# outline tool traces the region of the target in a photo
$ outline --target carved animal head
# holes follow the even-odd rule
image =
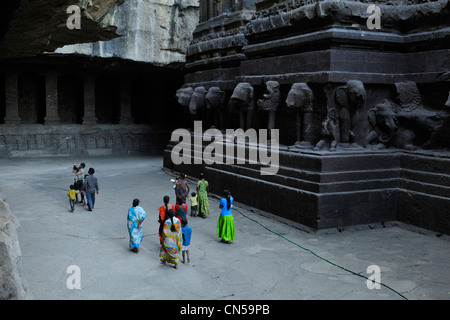
[[[253,108],[254,91],[252,86],[246,82],[242,82],[237,85],[233,91],[232,95],[229,101],[228,107],[230,112],[238,112],[245,111],[249,108]]]
[[[206,105],[206,103],[205,96],[207,92],[205,88],[206,87],[200,86],[195,88],[190,101],[189,106],[189,110],[192,115],[196,115],[198,111]]]
[[[258,99],[257,104],[258,105],[260,109],[268,111],[271,110],[276,110],[278,107],[280,100],[280,96],[279,83],[276,81],[267,81],[266,84],[266,94],[263,95],[263,99]]]
[[[313,92],[309,86],[305,83],[294,83],[291,88],[287,96],[286,102],[287,108],[296,108],[301,109],[305,111],[312,111],[313,102],[314,98]]]
[[[336,92],[336,101],[341,107],[345,107],[354,112],[363,104],[365,100],[366,94],[364,86],[362,82],[358,80],[350,80],[343,86],[338,88]]]
[[[193,88],[191,87],[184,87],[186,88],[181,88],[177,90],[176,97],[178,98],[178,102],[181,106],[185,107],[189,107],[189,106],[193,91]]]
[[[266,87],[267,93],[270,95],[279,92],[279,82],[270,80],[266,82]]]
[[[246,103],[246,104],[251,103],[249,102],[253,100],[253,97],[254,93],[253,88],[250,84],[246,82],[243,82],[238,84],[235,88],[231,97],[232,100],[235,100]]]
[[[381,125],[388,125],[388,127],[396,127],[396,119],[395,114],[389,101],[390,100],[384,100],[383,102],[379,103],[373,108],[368,111],[368,119],[372,126]]]
[[[399,103],[402,108],[415,108],[423,105],[422,98],[419,90],[416,83],[412,81],[405,81],[403,82],[395,83],[397,94],[397,99]]]
[[[222,106],[225,99],[225,92],[223,91],[218,87],[213,87],[209,88],[205,98],[206,100],[206,105],[207,109],[218,109]]]

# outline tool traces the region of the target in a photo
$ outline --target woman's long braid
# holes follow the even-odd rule
[[[166,213],[164,219],[165,221],[167,218],[168,208],[168,204],[170,200],[170,197],[166,195],[167,196],[164,196],[163,200],[165,205],[166,211],[165,211]]]
[[[231,197],[230,191],[226,190],[224,192],[224,196],[226,196],[227,204],[227,210],[230,210],[231,206],[231,201],[230,197]]]

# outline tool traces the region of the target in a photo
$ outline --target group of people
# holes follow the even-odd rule
[[[161,247],[160,250],[160,262],[164,264],[168,263],[173,265],[176,270],[178,267],[180,256],[182,257],[182,263],[190,263],[189,249],[192,233],[192,229],[188,224],[187,216],[188,210],[186,200],[190,192],[190,189],[185,175],[181,175],[176,179],[175,192],[177,201],[177,205],[170,204],[170,198],[167,194],[163,198],[163,204],[159,209],[159,226],[158,233]],[[222,242],[229,243],[235,239],[234,219],[231,211],[233,198],[228,190],[224,190],[224,195],[220,202],[219,207],[221,211],[217,226],[217,235]],[[147,215],[142,207],[139,206],[139,199],[134,199],[132,205],[128,211],[128,227],[130,239],[129,246],[133,252],[138,253],[140,244],[143,238],[142,224]],[[197,192],[192,192],[190,198],[187,199],[191,201],[191,216],[199,216],[204,218],[210,214],[208,197],[209,195],[209,186],[202,173],[201,178],[197,185]]]
[[[86,175],[84,171],[85,167],[85,163],[82,163],[78,166],[75,164],[73,164],[73,171],[71,172],[75,174],[74,183],[70,185],[68,193],[69,201],[71,212],[75,212],[75,204],[80,202],[83,206],[87,205],[88,211],[93,211],[95,203],[95,194],[99,194],[99,188],[97,179],[94,174],[96,169],[90,167]],[[81,201],[78,200],[79,193]]]
[[[186,180],[186,175],[181,174],[176,179],[174,188],[175,190],[175,195],[177,202],[186,203],[186,198],[191,202],[191,216],[197,216],[205,218],[210,215],[209,200],[208,201],[209,193],[209,186],[208,181],[205,180],[203,172],[200,175],[200,179],[197,184],[196,192],[191,192],[191,197],[187,198],[190,193],[190,188]]]

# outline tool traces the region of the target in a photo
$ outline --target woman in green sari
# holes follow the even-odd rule
[[[235,228],[233,215],[231,209],[233,198],[228,190],[224,190],[224,198],[221,199],[219,207],[221,210],[221,214],[218,221],[217,228],[217,236],[222,239],[220,240],[228,244],[235,240]]]
[[[210,214],[208,197],[209,195],[209,187],[208,180],[207,182],[204,178],[204,174],[202,172],[200,175],[201,179],[202,180],[198,181],[197,187],[198,203],[198,216],[200,216],[203,218]]]

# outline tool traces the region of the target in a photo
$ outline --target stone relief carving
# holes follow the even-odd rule
[[[206,106],[206,101],[205,97],[207,92],[204,86],[199,86],[194,89],[191,87],[187,87],[181,88],[177,90],[176,95],[179,104],[182,106],[183,110],[188,110],[191,123],[193,124],[193,121],[202,117],[203,110]]]
[[[183,107],[184,107],[188,108],[192,96],[193,90],[193,88],[191,87],[184,87],[186,88],[181,88],[177,90],[176,95],[178,103]]]
[[[365,138],[364,143],[364,147],[369,147],[375,144],[374,149],[383,149],[390,146],[412,150],[414,149],[413,142],[415,135],[412,130],[398,126],[398,121],[392,107],[392,103],[388,100],[385,100],[378,104],[373,108],[368,111],[368,120],[372,127],[372,129]]]
[[[313,92],[309,86],[305,83],[293,83],[291,88],[287,95],[286,104],[288,108],[295,111],[296,115],[296,139],[295,146],[302,148],[312,148],[311,141],[306,139],[309,131],[312,124],[313,118],[313,106],[314,96]]]
[[[280,86],[278,82],[270,80],[266,82],[266,93],[263,95],[263,99],[258,99],[257,104],[260,110],[268,112],[268,121],[267,128],[270,134],[270,129],[275,129],[276,114],[280,101],[280,89],[279,91]]]
[[[197,114],[201,115],[202,111],[206,106],[206,102],[205,97],[207,92],[205,88],[206,87],[200,86],[195,88],[192,94],[191,99],[189,105],[189,110],[192,115],[197,115]]]
[[[372,126],[372,129],[366,137],[364,142],[365,146],[372,146],[376,143],[375,148],[384,148],[390,146],[412,150],[421,147],[427,149],[442,147],[439,140],[439,136],[447,136],[450,134],[448,126],[448,122],[450,115],[445,106],[450,105],[450,101],[446,102],[443,110],[434,110],[424,105],[421,94],[415,82],[409,81],[403,81],[395,84],[397,95],[395,102],[387,99],[368,111],[368,116],[369,122]]]
[[[366,94],[364,86],[362,82],[358,80],[349,80],[344,86],[338,87],[335,93],[334,101],[339,111],[339,124],[340,132],[339,139],[337,139],[340,146],[345,148],[352,147],[358,147],[355,141],[355,135],[353,130],[354,124],[354,117],[357,110],[364,106]]]
[[[209,120],[213,123],[214,126],[221,129],[225,129],[225,111],[223,107],[225,99],[225,92],[218,87],[210,87],[205,97],[206,103],[206,108],[210,114]]]
[[[339,123],[337,113],[335,109],[331,108],[328,112],[327,116],[325,118],[322,122],[321,127],[321,138],[319,142],[315,145],[314,150],[321,150],[326,148],[330,151],[335,151],[337,147],[338,143],[339,131]]]
[[[409,81],[403,81],[395,84],[397,92],[396,103],[392,105],[400,126],[411,129],[416,135],[416,145],[427,149],[438,147],[438,136],[445,130],[447,130],[444,125],[450,114],[445,110],[436,111],[424,105],[421,94],[415,82]]]
[[[233,92],[228,104],[228,109],[230,113],[239,113],[239,126],[243,129],[247,129],[252,127],[254,106],[254,89],[248,82],[242,82],[238,83]]]
[[[421,94],[415,82],[408,81],[396,83],[397,98],[393,99],[385,99],[367,111],[367,120],[370,126],[365,137],[361,135],[361,130],[356,131],[360,134],[355,138],[354,129],[355,113],[365,107],[366,91],[363,83],[358,80],[351,80],[333,90],[331,85],[325,88],[325,93],[328,97],[327,114],[321,125],[320,137],[309,131],[314,121],[314,93],[307,83],[293,83],[288,93],[285,102],[289,111],[296,112],[296,141],[293,147],[302,148],[313,148],[318,151],[326,149],[333,151],[340,147],[344,149],[362,148],[355,143],[360,140],[365,148],[380,149],[392,147],[413,150],[419,147],[424,148],[441,148],[443,139],[438,136],[450,136],[450,92],[444,107],[440,110],[434,110],[424,105]],[[196,88],[188,87],[179,89],[176,94],[179,104],[187,109],[192,116],[200,117],[217,128],[226,129],[226,118],[236,112],[239,116],[239,127],[243,129],[253,128],[254,106],[254,90],[250,83],[242,82],[237,84],[227,105],[225,103],[225,92],[215,85],[207,90],[201,86]],[[280,102],[280,84],[276,81],[266,81],[266,92],[261,99],[257,100],[258,109],[268,114],[267,129],[275,129],[275,118]],[[444,143],[444,147],[449,145]]]

